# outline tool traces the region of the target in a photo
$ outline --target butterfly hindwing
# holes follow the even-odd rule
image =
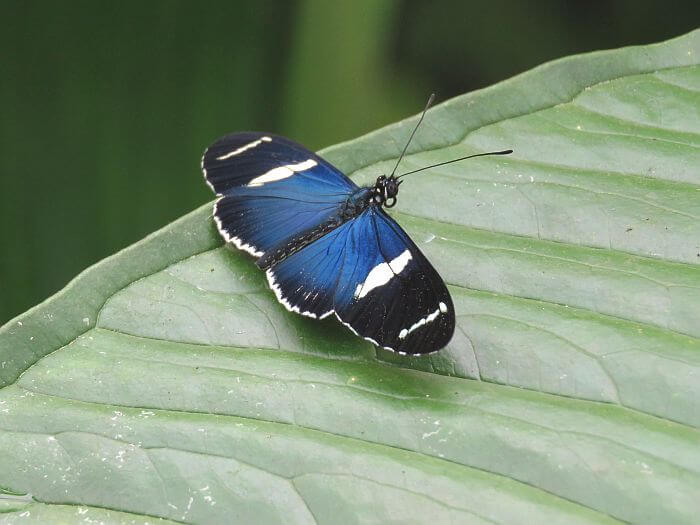
[[[279,300],[290,310],[314,317],[324,317],[334,312],[339,320],[359,335],[379,345],[404,354],[421,354],[435,351],[447,344],[453,334],[455,322],[453,305],[448,291],[439,275],[404,231],[383,211],[377,207],[369,207],[363,213],[280,262],[267,271],[267,277]]]
[[[295,238],[323,224],[336,215],[339,207],[357,186],[336,168],[302,146],[285,138],[269,134],[249,132],[232,134],[221,138],[205,151],[202,162],[205,179],[219,197],[214,208],[214,217],[219,231],[226,240],[257,257],[262,257],[270,248],[293,244]]]

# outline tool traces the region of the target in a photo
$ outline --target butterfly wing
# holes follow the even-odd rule
[[[416,355],[437,351],[448,343],[454,333],[455,319],[453,304],[446,286],[436,271],[399,225],[377,206],[371,206],[358,216],[349,221],[268,269],[266,275],[279,300],[290,310],[313,317],[323,318],[333,313],[355,333],[378,345],[400,353]]]
[[[268,250],[293,243],[295,238],[318,227],[337,215],[338,209],[357,186],[341,172],[318,156],[291,140],[270,134],[249,132],[232,134],[221,138],[206,150],[202,159],[202,169],[206,181],[219,197],[214,208],[214,218],[221,235],[229,242],[257,257],[263,257]]]

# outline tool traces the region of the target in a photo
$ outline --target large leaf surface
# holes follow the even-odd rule
[[[319,323],[290,314],[280,306],[247,256],[222,247],[207,205],[83,273],[57,295],[1,328],[0,338],[0,523],[95,520],[142,523],[154,517],[190,523],[511,522],[581,523],[613,521],[691,523],[700,511],[700,70],[700,31],[666,43],[579,56],[554,62],[487,89],[446,102],[431,111],[403,167],[407,169],[479,151],[513,147],[515,155],[448,165],[406,179],[395,215],[449,283],[459,318],[452,344],[435,356],[407,360],[372,348],[331,320]],[[388,170],[416,120],[410,119],[323,153],[360,183]]]

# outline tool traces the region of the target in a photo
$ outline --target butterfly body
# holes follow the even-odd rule
[[[443,281],[411,239],[383,209],[394,206],[401,181],[393,176],[380,176],[373,186],[359,187],[333,166],[305,148],[285,138],[261,133],[237,133],[221,138],[205,151],[202,162],[205,179],[219,197],[214,207],[214,219],[223,238],[254,256],[258,267],[265,271],[268,282],[278,299],[288,310],[320,320],[333,314],[352,331],[379,346],[404,354],[418,355],[437,351],[448,343],[453,334],[455,322],[453,303]]]

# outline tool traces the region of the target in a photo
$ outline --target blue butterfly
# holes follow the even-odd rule
[[[401,181],[393,174],[379,177],[373,186],[359,187],[334,166],[302,146],[286,138],[265,133],[245,132],[224,136],[211,145],[202,156],[202,168],[206,182],[218,196],[212,213],[219,232],[225,240],[255,257],[257,266],[264,270],[269,284],[280,303],[292,312],[318,319],[333,315],[354,333],[377,345],[404,355],[427,354],[441,349],[451,340],[455,327],[455,314],[452,300],[443,280],[406,233],[382,208],[394,206]]]

